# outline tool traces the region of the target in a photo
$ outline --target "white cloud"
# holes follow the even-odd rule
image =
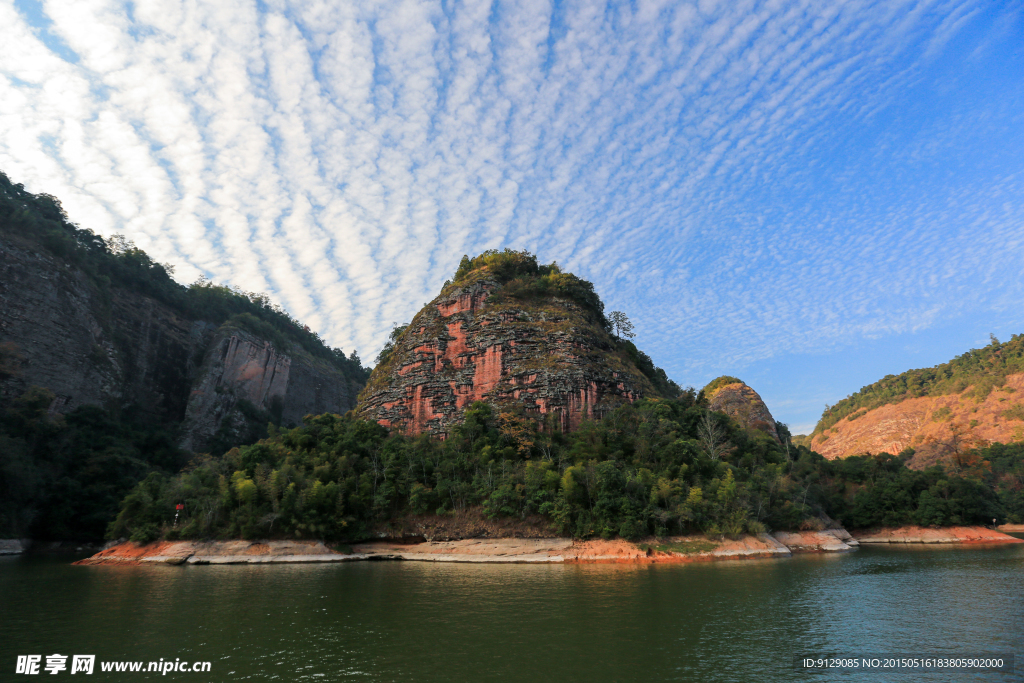
[[[984,3],[915,1],[676,3],[441,2],[409,0],[369,3],[182,3],[169,0],[130,5],[113,0],[45,0],[49,31],[79,57],[66,62],[9,0],[0,5],[0,168],[31,189],[59,195],[75,220],[104,234],[124,232],[187,281],[202,273],[250,290],[265,290],[332,343],[372,358],[393,322],[407,320],[453,271],[461,255],[499,246],[529,247],[595,281],[610,306],[633,314],[648,352],[683,381],[730,366],[839,343],[853,336],[879,336],[926,328],[980,302],[996,308],[1019,296],[1020,238],[1024,209],[1019,165],[996,180],[982,172],[919,188],[921,165],[940,165],[978,112],[933,120],[917,134],[901,123],[892,135],[874,133],[954,38],[984,20]]]

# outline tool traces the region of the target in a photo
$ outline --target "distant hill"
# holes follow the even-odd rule
[[[1006,443],[1024,439],[1024,337],[1015,334],[1009,341],[1001,343],[995,339],[983,349],[973,349],[945,363],[929,368],[911,370],[895,376],[889,375],[826,409],[811,436],[811,448],[832,459],[867,452],[899,453],[909,448],[916,450],[915,461],[919,467],[935,463],[948,449],[981,446],[995,442]]]
[[[702,391],[710,410],[727,414],[744,427],[766,433],[778,443],[782,443],[777,424],[767,406],[755,390],[738,378],[727,376],[721,376],[709,383]]]

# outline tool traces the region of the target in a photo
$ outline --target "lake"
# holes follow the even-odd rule
[[[95,654],[98,661],[210,661],[211,673],[100,673],[85,680],[345,681],[872,681],[1021,680],[1019,673],[909,673],[798,671],[793,668],[794,655],[868,655],[877,653],[963,655],[1024,653],[1024,545],[996,547],[865,548],[842,555],[805,555],[784,559],[663,565],[486,565],[380,562],[310,565],[73,567],[68,557],[0,557],[0,680],[33,680],[14,674],[17,655],[75,654]]]

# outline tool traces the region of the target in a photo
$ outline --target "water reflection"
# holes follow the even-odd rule
[[[791,559],[678,565],[482,565],[415,563],[178,567],[70,567],[61,562],[27,558],[0,562],[0,655],[7,666],[17,654],[63,652],[98,654],[98,659],[207,659],[214,662],[214,680],[290,680],[447,681],[796,680],[840,680],[840,674],[798,674],[790,668],[794,653],[948,652],[1024,652],[1024,598],[1019,590],[1024,553],[1021,548],[946,548],[919,551],[870,547],[851,554],[798,556]],[[914,680],[952,680],[947,676],[914,675]],[[859,674],[861,681],[888,679]]]

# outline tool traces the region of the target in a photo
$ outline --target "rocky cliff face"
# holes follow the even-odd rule
[[[288,383],[291,358],[281,354],[270,344],[242,331],[229,329],[218,330],[213,342],[207,349],[191,392],[185,413],[182,447],[194,451],[208,451],[219,432],[228,441],[243,440],[250,421],[258,418],[254,413],[265,412],[269,414],[272,408],[278,411],[278,419]]]
[[[397,341],[390,358],[375,369],[360,398],[359,412],[387,427],[397,427],[408,433],[428,432],[444,436],[461,419],[462,411],[474,401],[485,401],[496,406],[521,406],[529,414],[540,416],[554,414],[563,430],[575,429],[585,418],[597,418],[618,405],[655,393],[650,383],[594,319],[593,314],[569,299],[549,297],[525,301],[508,300],[494,301],[490,295],[502,285],[484,269],[463,281],[445,287],[441,294],[420,311]]]
[[[979,400],[969,387],[960,393],[907,399],[900,402],[887,404],[870,410],[862,409],[840,420],[830,428],[813,435],[810,447],[830,459],[869,453],[886,453],[897,454],[909,448],[915,449],[915,456],[909,464],[915,467],[925,467],[940,461],[951,449],[978,446],[993,442],[1008,442],[1024,440],[1024,373],[1006,376],[1005,384],[992,390],[987,396]]]
[[[185,413],[182,447],[194,451],[209,450],[219,440],[230,443],[250,440],[248,433],[254,427],[264,427],[271,418],[287,427],[301,424],[303,417],[310,414],[343,413],[353,408],[361,385],[347,379],[328,364],[312,357],[296,346],[287,354],[281,353],[270,343],[248,332],[226,324],[216,331],[205,353],[192,388]]]
[[[710,410],[725,413],[749,429],[754,429],[767,433],[777,442],[781,442],[776,426],[776,422],[765,404],[757,392],[743,382],[733,382],[720,385],[711,390],[708,396]]]
[[[240,436],[253,420],[263,420],[272,415],[286,425],[300,423],[304,415],[347,411],[355,406],[355,398],[361,386],[324,361],[312,357],[297,345],[283,351],[245,331],[186,318],[151,297],[114,287],[102,292],[85,274],[30,242],[0,235],[0,344],[17,359],[0,376],[0,401],[14,399],[31,386],[46,387],[56,395],[50,412],[64,413],[86,404],[146,411],[161,421],[181,425],[182,447],[198,451],[210,447],[219,433],[227,441]]]
[[[131,405],[169,420],[184,413],[192,375],[191,359],[208,341],[208,331],[203,323],[185,319],[160,303],[127,291],[114,290],[108,297],[101,294],[85,275],[54,257],[31,246],[0,238],[0,342],[5,342],[22,357],[18,371],[0,380],[2,399],[11,399],[33,385],[50,389],[56,396],[51,412],[67,412],[83,404]]]

